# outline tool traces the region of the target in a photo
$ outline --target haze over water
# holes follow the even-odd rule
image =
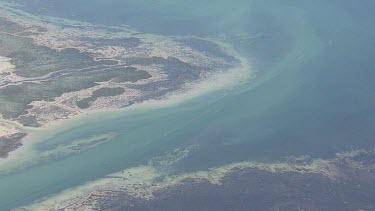
[[[375,4],[368,0],[357,2],[347,0],[335,1],[277,1],[271,0],[235,1],[164,1],[76,0],[56,1],[41,0],[37,1],[20,1],[25,11],[38,15],[75,19],[103,25],[127,25],[142,32],[171,36],[193,36],[220,40],[231,46],[250,63],[248,71],[256,75],[244,83],[220,89],[220,84],[214,84],[218,90],[193,97],[186,97],[181,102],[166,106],[158,105],[121,111],[102,112],[67,120],[55,135],[53,130],[36,132],[35,138],[45,139],[32,147],[38,153],[75,140],[110,134],[111,140],[84,152],[66,157],[44,161],[16,171],[0,176],[0,210],[6,210],[29,204],[42,198],[128,168],[147,163],[151,159],[177,149],[184,149],[190,146],[196,147],[187,156],[165,170],[171,174],[196,171],[242,161],[276,162],[283,161],[289,157],[309,155],[314,158],[333,158],[338,152],[374,148],[375,102],[374,79],[375,28],[372,22],[374,16],[370,10]]]

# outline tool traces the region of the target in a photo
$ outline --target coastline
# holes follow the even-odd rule
[[[5,166],[21,156],[26,158],[25,154],[34,143],[47,139],[55,134],[72,127],[77,122],[85,121],[86,117],[95,119],[97,116],[131,112],[176,105],[190,99],[212,92],[240,85],[254,77],[254,73],[251,69],[249,62],[228,45],[218,40],[207,38],[190,37],[215,44],[226,54],[236,59],[237,64],[226,64],[227,61],[207,55],[201,52],[180,44],[177,40],[182,39],[188,39],[188,37],[176,37],[147,34],[136,35],[148,45],[156,45],[152,47],[145,47],[141,55],[152,58],[156,56],[165,59],[169,59],[171,55],[176,56],[180,61],[198,66],[209,67],[213,65],[212,70],[206,72],[202,71],[198,78],[190,81],[181,80],[177,86],[165,91],[158,95],[146,94],[130,87],[135,86],[147,86],[148,84],[166,81],[168,76],[158,66],[150,66],[134,65],[137,69],[150,73],[151,77],[137,81],[120,84],[113,84],[105,82],[91,88],[74,92],[69,92],[55,98],[51,102],[45,101],[34,101],[29,104],[32,108],[27,110],[28,114],[13,119],[0,119],[0,121],[19,126],[19,130],[27,135],[22,142],[22,146],[12,152],[5,158],[0,159],[0,166]],[[128,51],[121,48],[116,49],[117,53],[105,50],[93,51],[83,45],[78,41],[65,41],[59,44],[55,39],[62,39],[75,33],[89,37],[110,37],[114,36],[103,30],[95,32],[95,28],[104,26],[95,26],[84,22],[61,19],[56,19],[49,17],[36,17],[18,9],[14,9],[14,4],[3,4],[1,9],[7,12],[1,16],[15,18],[15,23],[31,28],[29,32],[37,34],[30,37],[36,46],[44,46],[59,51],[70,48],[77,49],[81,52],[99,53],[104,56],[103,58],[115,60],[119,52]],[[102,88],[119,87],[126,87],[126,93],[119,96],[109,97],[97,100],[87,109],[79,109],[68,99],[83,99],[89,97],[91,93]],[[4,80],[21,81],[17,84],[21,86],[23,80],[39,83],[48,79],[30,78],[24,78],[12,72],[16,67],[11,62],[11,58],[6,58],[4,67],[13,69]],[[125,26],[119,33],[114,33],[115,37],[129,36],[138,32]],[[38,116],[37,110],[53,111],[56,106],[59,110],[52,115],[48,113],[42,113]],[[21,121],[21,117],[26,120],[31,117],[36,118],[31,125],[27,125]],[[65,28],[63,33],[57,34],[59,27],[64,24],[73,28]],[[122,102],[135,102],[121,107],[116,103],[120,98]],[[74,27],[88,27],[87,31],[74,28]],[[38,133],[43,134],[41,139]]]
[[[30,211],[35,210],[187,210],[372,210],[375,206],[372,199],[375,194],[375,151],[373,139],[375,132],[371,127],[375,122],[375,98],[374,85],[370,79],[375,77],[373,56],[371,18],[374,14],[368,10],[373,3],[339,2],[286,2],[257,0],[232,2],[179,2],[107,1],[78,2],[74,1],[24,0],[0,0],[0,158],[3,149],[12,152],[0,162],[0,210]]]
[[[62,132],[76,127],[86,122],[97,121],[102,118],[109,118],[117,116],[122,116],[138,114],[147,111],[176,106],[185,103],[214,92],[223,92],[218,99],[220,99],[226,96],[227,89],[232,89],[248,82],[255,77],[250,65],[246,58],[240,57],[237,53],[236,57],[240,59],[242,65],[236,68],[227,71],[221,74],[213,75],[198,82],[187,84],[184,88],[169,94],[160,99],[152,99],[121,108],[107,108],[95,110],[83,111],[66,119],[59,119],[41,127],[24,127],[20,125],[24,129],[28,130],[27,135],[23,138],[22,145],[17,149],[9,153],[9,156],[0,160],[0,172],[8,172],[12,169],[16,169],[21,166],[26,165],[32,165],[34,159],[38,160],[38,153],[31,148],[36,144],[43,142]]]

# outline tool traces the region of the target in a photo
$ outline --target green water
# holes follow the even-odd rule
[[[373,58],[374,53],[374,28],[369,20],[373,15],[362,10],[373,3],[364,0],[362,5],[354,7],[350,1],[317,1],[313,3],[297,1],[239,1],[235,4],[222,1],[213,5],[211,1],[200,1],[196,5],[166,1],[155,3],[132,1],[127,2],[131,12],[116,11],[108,14],[111,7],[121,8],[122,2],[98,1],[87,7],[87,1],[80,1],[73,9],[71,0],[53,4],[40,1],[34,4],[45,4],[46,9],[30,8],[31,12],[71,18],[77,18],[95,23],[118,24],[118,20],[148,32],[164,34],[181,35],[192,34],[198,36],[221,37],[242,55],[248,58],[258,77],[244,84],[192,99],[186,99],[185,103],[159,108],[151,108],[88,116],[72,121],[73,128],[68,126],[55,136],[34,146],[35,150],[41,152],[62,143],[95,135],[112,133],[116,135],[111,141],[84,152],[66,157],[42,162],[0,177],[0,209],[5,210],[27,204],[41,198],[127,168],[144,163],[156,156],[162,155],[174,149],[197,145],[196,149],[170,169],[170,173],[193,171],[235,162],[249,160],[268,161],[283,160],[289,156],[308,155],[321,158],[332,157],[336,152],[374,147],[374,131],[371,126],[375,123],[375,95],[372,79],[375,75]],[[135,16],[144,8],[152,12]],[[102,8],[95,17],[92,12],[96,7]],[[115,13],[124,15],[119,20]],[[69,11],[63,9],[72,7]]]

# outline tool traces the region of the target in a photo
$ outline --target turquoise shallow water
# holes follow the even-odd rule
[[[146,162],[152,158],[174,149],[194,145],[198,146],[189,156],[181,160],[168,171],[172,173],[198,170],[220,165],[247,160],[269,161],[282,160],[290,156],[308,155],[321,158],[332,157],[336,152],[374,147],[375,95],[372,79],[375,75],[373,57],[375,53],[374,28],[370,20],[374,16],[365,9],[375,5],[369,0],[356,5],[351,1],[316,1],[312,2],[290,1],[282,3],[278,1],[239,1],[235,4],[222,1],[212,6],[212,1],[200,1],[194,4],[159,1],[155,3],[144,1],[102,1],[79,1],[73,6],[73,1],[30,1],[25,8],[33,13],[79,19],[102,24],[128,24],[142,31],[172,35],[218,36],[234,46],[236,50],[249,59],[258,77],[243,85],[191,100],[177,106],[148,110],[135,113],[123,112],[82,121],[73,129],[67,129],[50,139],[35,146],[40,151],[74,140],[102,134],[117,134],[111,141],[76,155],[40,163],[29,168],[6,175],[0,176],[0,209],[5,210],[30,203],[45,196],[91,181],[117,171]]]

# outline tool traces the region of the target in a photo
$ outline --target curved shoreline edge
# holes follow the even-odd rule
[[[104,115],[134,111],[141,111],[145,109],[153,109],[176,105],[206,94],[239,86],[244,83],[247,82],[254,77],[254,73],[251,68],[251,66],[246,58],[242,57],[233,49],[228,45],[215,39],[203,38],[205,40],[215,43],[227,53],[240,61],[240,63],[235,67],[225,71],[217,73],[210,73],[203,78],[196,81],[184,84],[184,86],[177,90],[169,93],[159,99],[151,99],[122,108],[108,108],[94,109],[86,111],[81,111],[74,115],[66,119],[55,120],[47,125],[39,128],[23,126],[17,122],[9,120],[0,120],[6,124],[11,124],[18,127],[18,129],[27,133],[28,134],[23,140],[23,145],[16,150],[11,152],[6,159],[0,159],[0,169],[5,169],[10,168],[16,163],[20,164],[22,160],[24,161],[29,160],[29,156],[33,157],[36,153],[31,150],[33,144],[46,140],[54,134],[56,134],[73,127],[74,123],[85,121],[86,118],[95,118],[96,115]],[[72,22],[69,20],[59,20],[67,23]],[[21,12],[17,10],[16,11],[19,15]],[[8,4],[8,10],[10,9]]]

